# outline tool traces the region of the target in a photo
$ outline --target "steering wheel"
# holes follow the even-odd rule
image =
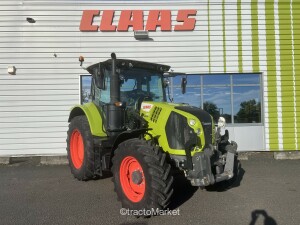
[[[135,110],[139,110],[140,107],[142,102],[146,99],[153,100],[151,94],[152,96],[152,94],[145,91],[140,90],[136,89],[128,92],[124,92],[124,97],[126,100],[127,106],[134,106]]]

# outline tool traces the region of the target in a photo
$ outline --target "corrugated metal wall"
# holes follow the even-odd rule
[[[79,75],[87,73],[79,67],[78,57],[83,54],[86,59],[85,65],[107,59],[112,51],[116,52],[118,57],[135,59],[168,64],[176,70],[190,73],[257,72],[264,72],[264,113],[266,132],[266,150],[292,150],[297,149],[300,138],[299,130],[300,120],[299,116],[300,104],[296,102],[299,95],[299,79],[296,75],[300,69],[300,17],[299,12],[300,4],[294,0],[286,1],[256,0],[229,0],[179,1],[89,1],[78,0],[70,1],[15,1],[0,1],[0,155],[31,154],[64,154],[68,115],[70,107],[79,102]],[[177,9],[197,9],[195,30],[191,32],[150,32],[153,41],[136,41],[133,36],[133,32],[79,32],[79,26],[83,9],[116,9],[114,23],[118,22],[121,9],[142,9],[146,20],[149,9],[171,9],[173,25],[176,21]],[[8,65],[14,65],[17,69],[17,76],[8,75],[7,70]],[[37,23],[31,24],[26,21],[27,16],[34,18]],[[100,23],[97,18],[94,23]]]

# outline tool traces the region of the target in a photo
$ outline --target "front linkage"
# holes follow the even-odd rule
[[[219,182],[229,180],[233,178],[236,174],[235,168],[237,167],[237,143],[233,141],[229,142],[229,134],[228,130],[225,130],[225,134],[221,135],[220,128],[225,126],[219,124],[216,133],[216,146],[210,145],[201,152],[196,153],[191,157],[186,159],[192,161],[187,163],[187,167],[184,169],[186,177],[190,180],[192,186],[198,186],[202,187],[212,185]],[[222,121],[222,117],[219,119]],[[189,151],[185,151],[188,153]]]

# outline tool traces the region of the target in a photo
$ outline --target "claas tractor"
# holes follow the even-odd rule
[[[174,171],[181,171],[192,186],[205,187],[230,180],[235,176],[234,171],[237,158],[237,144],[229,141],[228,131],[223,129],[225,121],[222,117],[215,123],[212,116],[202,109],[185,104],[177,104],[167,101],[168,93],[168,77],[177,75],[170,71],[170,66],[126,59],[117,59],[113,52],[110,59],[90,66],[85,69],[92,75],[90,102],[82,105],[75,106],[71,111],[69,117],[69,127],[67,135],[67,152],[71,173],[79,180],[85,181],[102,177],[110,170],[113,176],[114,189],[124,208],[135,210],[165,209],[170,202],[173,191]],[[182,85],[186,84],[186,79]]]

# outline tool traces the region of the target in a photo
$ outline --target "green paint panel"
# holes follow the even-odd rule
[[[291,39],[291,35],[283,35],[285,34],[281,35],[280,34],[281,38],[280,40],[282,41],[281,44],[285,45],[289,45]]]
[[[271,144],[274,143],[276,143],[276,141],[278,146],[278,132],[274,132],[270,131],[269,138],[270,136],[270,145],[271,150],[277,150],[278,148],[279,147],[274,148],[274,147],[272,148],[271,146],[275,144]],[[277,127],[274,127],[273,130],[278,129]]]
[[[286,22],[291,19],[289,13],[287,14],[281,14],[280,16],[280,20],[286,20]],[[279,12],[281,9],[281,7],[279,7]],[[284,11],[291,11],[289,9],[287,10]],[[287,4],[289,5],[289,1]],[[283,12],[284,10],[284,9],[282,10]]]
[[[222,30],[223,34],[223,57],[224,69],[224,73],[228,72],[227,71],[226,64],[226,40],[225,25],[225,0],[223,0],[222,3],[222,23],[223,27],[222,25],[223,32]]]
[[[284,86],[282,88],[281,86],[282,95],[285,95],[290,94],[291,88],[292,87]],[[268,87],[268,92],[272,91],[274,91],[272,92],[277,91],[277,87]]]
[[[293,87],[293,85],[292,81],[283,81],[281,82],[283,86],[284,85],[285,85],[290,87],[292,91]],[[293,96],[293,94],[291,94],[291,99]]]
[[[269,117],[274,117],[272,118],[277,117],[277,112],[273,112],[275,111],[269,113]],[[288,116],[293,118],[294,116],[294,110],[290,112],[287,112],[287,114]]]
[[[283,117],[282,120],[283,125],[285,123],[293,123],[294,125],[295,118],[293,117]]]
[[[297,104],[296,108],[297,116],[298,118],[300,116],[300,112],[299,114],[300,108],[300,104]],[[299,120],[298,122],[300,123]],[[298,102],[297,101],[297,103],[298,103]]]
[[[291,41],[291,27],[290,20],[288,24],[288,22],[284,22],[287,24],[282,24],[282,22],[280,19],[280,35],[285,35],[285,37],[289,38]],[[281,10],[280,10],[278,11],[283,11]],[[281,18],[280,16],[279,19]]]
[[[290,144],[286,144],[285,146],[287,149],[287,150],[291,149],[289,150],[294,150],[295,142],[295,141]],[[298,142],[299,144],[299,139]],[[298,135],[299,137],[299,134]]]
[[[282,48],[280,52],[282,53],[280,54],[285,56],[285,57],[289,57],[290,59],[288,60],[292,59],[292,54],[291,53],[292,49],[291,45],[292,47],[292,42],[291,39],[289,42],[290,44],[286,46],[287,47],[283,50]],[[283,58],[285,59],[287,58]]]
[[[294,99],[291,99],[291,96],[288,92],[283,92],[282,95],[282,103],[284,112],[284,114],[287,109],[292,106],[291,105],[294,105],[290,103],[292,102],[290,101]],[[289,118],[286,114],[284,118],[287,119]],[[291,107],[295,107],[293,106]]]
[[[289,145],[290,147],[289,148],[285,146],[286,147],[285,150],[295,150],[295,138],[286,138],[285,140],[286,144],[291,144]],[[292,146],[293,144],[293,148]]]
[[[282,63],[283,67],[282,65],[282,71],[288,72],[290,76],[291,74],[292,76],[292,65],[285,65],[283,61]],[[287,73],[282,73],[282,75],[287,75]]]
[[[77,105],[72,108],[70,115],[72,115],[73,112],[80,110],[82,110],[86,116],[88,120],[90,126],[91,132],[94,136],[106,137],[107,135],[105,130],[103,126],[103,123],[102,118],[99,111],[97,107],[94,103],[90,102],[92,103],[87,103],[83,105]]]
[[[210,35],[210,4],[209,0],[208,1],[208,6],[207,4],[208,10],[208,53],[209,69],[209,73],[211,73],[211,50]]]
[[[292,14],[293,12],[293,23],[294,41],[295,45],[296,45],[294,50],[295,56],[295,71],[296,75],[295,79],[296,87],[296,93],[299,94],[300,92],[300,44],[300,28],[299,30],[300,22],[300,6],[299,1],[295,0],[293,0],[293,6],[292,4],[293,9]],[[298,145],[298,149],[300,149],[300,119],[297,119],[297,125],[298,129],[297,136]],[[297,105],[296,109],[296,113],[297,117],[300,117],[300,98],[297,98],[296,101]]]
[[[238,57],[239,73],[241,73],[243,72],[243,68],[242,49],[242,20],[241,16],[242,12],[241,9],[242,7],[241,0],[237,0],[237,17],[238,33]]]
[[[270,72],[273,72],[275,75],[276,73],[275,67],[272,71],[271,69]],[[284,70],[282,70],[282,72],[287,72]],[[284,74],[282,77],[284,78]],[[290,67],[292,66],[291,64]]]
[[[300,43],[300,33],[297,35],[295,35],[295,34],[299,33],[295,31],[297,29],[294,28],[294,44],[296,45],[295,49],[300,49],[300,45],[299,47]],[[300,52],[296,53],[294,54],[300,54],[298,53]]]
[[[259,46],[258,39],[259,41],[258,32],[258,11],[257,0],[252,0],[251,9],[251,16],[252,22],[251,20],[252,26],[252,52],[253,68],[253,72],[260,72],[259,63]]]
[[[276,73],[269,73],[269,71],[273,71],[276,67],[275,55],[276,53],[275,48],[275,34],[274,27],[275,29],[274,22],[274,4],[267,4],[266,2],[265,6],[266,12],[266,30],[267,52],[267,62],[268,78],[274,76],[276,76]],[[278,121],[277,117],[271,118],[269,118],[269,122],[270,142],[270,149],[273,150],[278,150],[279,147],[278,142]],[[268,96],[268,111],[271,112],[277,111],[277,98],[276,94],[275,96]],[[272,91],[272,87],[276,87],[276,82],[268,80],[268,91]],[[270,46],[274,46],[274,47],[270,48]]]
[[[277,111],[277,101],[272,101],[268,102],[268,103],[270,110]],[[279,124],[275,123],[276,126]],[[278,117],[277,115],[276,119]]]
[[[272,4],[266,4],[266,23],[267,31],[266,29],[267,37],[267,55],[268,83],[269,113],[269,117],[270,141],[270,146],[271,150],[278,150],[278,124],[277,101],[277,95],[278,87],[277,89],[276,66],[276,49],[275,30],[274,3],[272,0]],[[286,66],[285,61],[290,60],[291,60],[290,54],[291,50],[290,31],[289,32],[286,30],[290,29],[289,22],[285,20],[285,13],[279,12],[280,16],[281,16],[280,21],[280,50],[282,49],[280,56],[282,68],[281,75],[285,77],[286,71],[290,75],[290,66]],[[284,91],[290,91],[290,89],[285,88],[282,81],[282,107],[284,108],[289,106],[284,101],[285,95]],[[289,131],[294,128],[289,128],[285,125],[285,121],[283,121],[283,135]],[[283,136],[283,140],[284,144],[283,148],[286,149],[286,141],[288,137]],[[286,112],[281,113],[284,119],[290,114]],[[286,54],[289,57],[285,57]]]
[[[267,57],[268,63],[267,61],[268,65],[269,66],[273,66],[275,70],[276,68],[275,69],[276,65],[276,56],[274,55],[268,55],[268,51],[267,53]],[[267,45],[267,50],[274,52],[275,55],[275,49],[269,49]],[[275,46],[275,43],[274,44]]]
[[[287,1],[283,1],[279,2],[280,6],[280,8],[285,9],[291,10],[290,9],[290,0],[285,0]],[[300,10],[300,5],[298,1],[298,4],[293,4],[293,9],[297,9]],[[292,1],[297,3],[298,0],[294,0]]]

